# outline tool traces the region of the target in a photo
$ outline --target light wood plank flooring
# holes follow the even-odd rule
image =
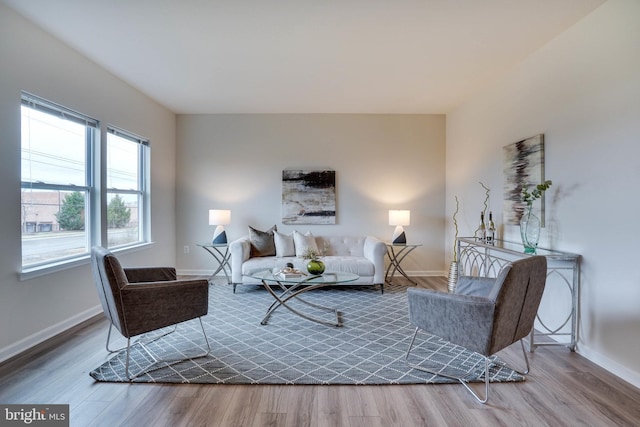
[[[531,357],[532,371],[524,383],[493,384],[489,404],[478,404],[461,385],[321,386],[183,385],[125,384],[95,383],[87,373],[108,358],[104,346],[108,325],[103,318],[96,318],[9,361],[0,366],[0,403],[70,403],[71,426],[319,426],[571,426],[640,426],[640,390],[595,365],[564,347],[539,347]],[[446,278],[417,278],[420,287],[446,290]],[[515,345],[499,354],[508,361],[519,355],[519,345]]]

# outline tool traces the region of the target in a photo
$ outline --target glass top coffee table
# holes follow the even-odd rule
[[[314,322],[337,327],[342,326],[342,324],[339,313],[337,309],[315,304],[307,301],[300,297],[301,294],[326,287],[349,283],[357,280],[360,276],[350,273],[334,272],[326,272],[321,275],[315,275],[304,274],[297,276],[284,276],[276,274],[270,270],[264,270],[250,275],[250,277],[260,280],[265,287],[275,300],[267,310],[266,314],[260,324],[266,325],[272,313],[277,309],[282,306],[301,317]],[[313,308],[335,314],[335,321],[329,321],[292,307],[290,302],[297,301]]]

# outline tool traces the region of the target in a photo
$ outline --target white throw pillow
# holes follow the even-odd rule
[[[276,257],[284,257],[295,256],[296,254],[293,235],[281,233],[274,231],[274,238],[276,253]]]
[[[309,231],[304,235],[296,230],[293,231],[293,236],[295,247],[295,255],[298,257],[302,257],[304,253],[308,250],[313,250],[318,253],[319,252],[315,238]]]

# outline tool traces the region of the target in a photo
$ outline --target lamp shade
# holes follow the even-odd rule
[[[209,210],[209,225],[229,225],[231,222],[231,210]]]
[[[410,210],[389,210],[389,225],[396,226],[406,226],[410,225]]]

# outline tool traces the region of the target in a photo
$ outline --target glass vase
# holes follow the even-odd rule
[[[307,270],[310,274],[315,275],[320,275],[325,271],[325,267],[324,263],[320,260],[310,260],[307,265]]]
[[[520,221],[520,230],[522,242],[525,249],[525,253],[533,254],[536,253],[536,249],[539,241],[541,226],[540,220],[536,215],[532,213],[530,208],[525,210],[525,212]]]

